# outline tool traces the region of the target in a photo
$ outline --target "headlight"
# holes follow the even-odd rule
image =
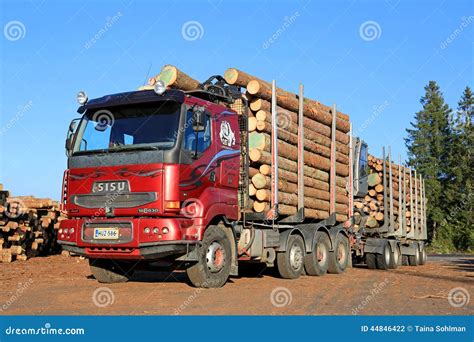
[[[153,230],[153,233],[156,234],[160,231],[159,230],[156,226]]]
[[[149,234],[150,233],[150,229],[151,228],[147,227],[144,229],[144,233]]]
[[[75,230],[74,228],[70,228],[69,231],[70,234],[73,234]]]
[[[66,227],[64,230],[63,228],[63,233],[67,234],[68,233],[68,229]]]
[[[162,233],[165,234],[166,234],[170,231],[169,230],[167,227],[163,227],[162,229]]]
[[[77,95],[77,100],[80,105],[84,105],[87,101],[88,99],[87,95],[84,91],[80,91]]]
[[[161,80],[159,80],[155,83],[154,88],[154,90],[156,94],[161,95],[166,91],[166,87],[165,83]]]

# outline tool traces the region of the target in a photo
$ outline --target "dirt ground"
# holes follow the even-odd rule
[[[130,315],[243,315],[353,315],[474,315],[474,299],[469,300],[474,288],[474,256],[431,256],[425,266],[405,267],[389,271],[369,270],[363,267],[352,268],[342,275],[329,274],[322,277],[304,276],[296,280],[286,280],[276,277],[273,270],[254,267],[241,268],[243,276],[231,279],[227,285],[219,289],[204,290],[190,287],[183,272],[166,273],[140,272],[129,283],[115,284],[100,284],[91,275],[86,259],[59,255],[0,265],[0,314],[7,315],[27,314],[38,315],[83,315],[87,314]]]

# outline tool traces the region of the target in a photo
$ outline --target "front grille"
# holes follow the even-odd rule
[[[86,208],[101,208],[105,207],[122,208],[127,208],[140,206],[156,201],[158,195],[154,192],[146,192],[142,193],[111,194],[91,194],[75,195],[71,196],[71,201],[76,205]]]
[[[133,237],[133,232],[132,223],[128,222],[104,221],[106,222],[96,223],[98,222],[90,223],[86,222],[83,227],[82,234],[82,238],[84,242],[87,242],[101,244],[111,244],[126,243],[132,241]],[[94,228],[119,228],[119,239],[94,239]]]

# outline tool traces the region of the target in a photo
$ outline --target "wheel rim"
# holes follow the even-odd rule
[[[343,265],[345,261],[347,254],[346,256],[346,251],[345,246],[343,243],[339,243],[338,245],[337,252],[337,261],[339,265]]]
[[[215,241],[215,242],[211,243],[208,248],[206,254],[206,263],[209,270],[214,273],[219,272],[224,267],[226,258],[226,254],[224,248],[219,242]]]
[[[394,264],[395,266],[399,264],[400,252],[398,245],[397,247],[396,245],[393,256],[394,258]]]
[[[387,243],[385,250],[384,251],[384,256],[386,265],[389,265],[390,261],[390,252],[391,254],[389,246]]]
[[[295,244],[291,247],[289,255],[289,259],[291,267],[295,270],[298,270],[302,267],[303,263],[303,252],[301,248],[298,244]]]
[[[317,261],[320,266],[322,266],[326,264],[327,256],[328,252],[325,244],[323,243],[318,243],[316,246],[316,253]]]

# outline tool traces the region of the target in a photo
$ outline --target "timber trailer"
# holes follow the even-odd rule
[[[423,264],[427,258],[422,244],[426,237],[426,202],[423,189],[412,193],[414,187],[403,187],[396,192],[412,195],[401,198],[398,205],[400,223],[394,221],[395,214],[391,171],[391,155],[383,156],[383,178],[385,207],[383,225],[372,229],[364,225],[365,212],[354,230],[354,200],[365,197],[368,190],[367,144],[350,133],[349,174],[347,182],[348,219],[343,223],[336,219],[335,125],[337,112],[334,105],[331,143],[330,202],[329,217],[322,219],[308,219],[305,215],[304,135],[303,86],[299,86],[297,181],[297,211],[292,215],[279,214],[278,186],[279,168],[276,83],[272,82],[271,203],[270,211],[260,212],[249,211],[249,142],[247,101],[240,87],[229,85],[221,76],[214,76],[191,92],[168,88],[160,81],[153,89],[114,94],[89,100],[83,91],[78,96],[80,118],[71,121],[66,139],[67,169],[64,173],[62,192],[62,206],[69,218],[61,222],[57,238],[64,250],[88,258],[92,273],[99,282],[125,282],[140,268],[166,265],[185,270],[193,286],[211,288],[223,286],[230,276],[238,275],[239,266],[246,262],[255,262],[277,267],[282,278],[298,278],[301,274],[320,275],[327,273],[342,273],[352,265],[352,256],[356,262],[366,262],[370,268],[395,268],[405,259],[411,265]],[[418,212],[409,232],[403,218],[411,199]],[[424,183],[412,170],[400,173],[401,181]],[[237,101],[244,107],[241,116],[231,108]]]

